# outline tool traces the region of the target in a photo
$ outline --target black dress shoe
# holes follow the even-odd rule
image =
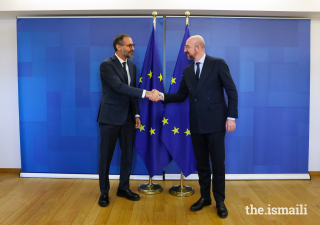
[[[101,207],[105,207],[109,205],[109,201],[108,194],[101,194],[98,202]]]
[[[211,205],[211,199],[208,199],[200,198],[197,202],[192,205],[190,209],[192,211],[197,211],[201,210],[204,206],[208,206]]]
[[[124,190],[118,189],[117,194],[118,197],[123,197],[127,198],[127,199],[132,201],[136,201],[140,200],[140,196],[138,194],[134,193],[129,189],[128,190]]]
[[[225,202],[216,202],[217,212],[218,216],[222,218],[226,218],[228,214],[228,211],[224,203]]]

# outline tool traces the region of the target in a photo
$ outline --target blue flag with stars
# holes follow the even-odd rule
[[[168,151],[160,139],[160,129],[164,105],[160,102],[153,102],[146,99],[139,100],[141,125],[136,134],[136,139],[135,146],[138,153],[144,162],[151,177],[160,172],[172,159]],[[138,87],[150,91],[156,89],[161,92],[164,92],[164,87],[158,47],[155,34],[154,26],[153,28],[147,48],[142,71]]]
[[[184,102],[178,103],[170,103],[165,105],[165,109],[163,115],[163,121],[162,119],[163,126],[161,132],[161,139],[164,144],[167,148],[170,153],[180,169],[185,176],[188,176],[196,170],[196,162],[191,141],[191,137],[189,123],[189,103],[188,98]],[[186,25],[185,32],[180,49],[178,57],[171,82],[169,93],[175,93],[178,91],[180,82],[181,82],[184,68],[191,64],[192,60],[188,60],[187,56],[184,52],[184,46],[187,40],[190,36],[189,27],[190,26]]]

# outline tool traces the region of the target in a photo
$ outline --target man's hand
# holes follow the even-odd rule
[[[135,125],[135,129],[137,129],[141,126],[141,122],[139,117],[135,117],[135,121],[136,121]]]
[[[150,91],[146,91],[146,95],[145,93],[146,98],[147,98],[152,101],[156,102],[160,100],[160,96],[157,94]]]
[[[162,93],[161,94],[158,90],[154,89],[153,88],[152,93],[153,93],[158,95],[161,101],[162,98],[162,101],[164,97]]]
[[[236,125],[235,120],[233,120],[227,119],[226,124],[226,129],[227,133],[233,132],[236,128]]]

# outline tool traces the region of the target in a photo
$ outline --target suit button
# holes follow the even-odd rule
[[[194,100],[197,101],[197,99]]]
[[[191,90],[191,88],[188,89]]]
[[[209,87],[210,87],[210,85],[206,86]]]
[[[209,98],[206,99],[209,100]]]

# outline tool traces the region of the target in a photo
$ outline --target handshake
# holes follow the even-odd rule
[[[145,97],[154,102],[156,102],[160,100],[161,100],[161,97],[163,100],[163,94],[158,91],[159,90],[154,89],[151,91],[146,91]]]

